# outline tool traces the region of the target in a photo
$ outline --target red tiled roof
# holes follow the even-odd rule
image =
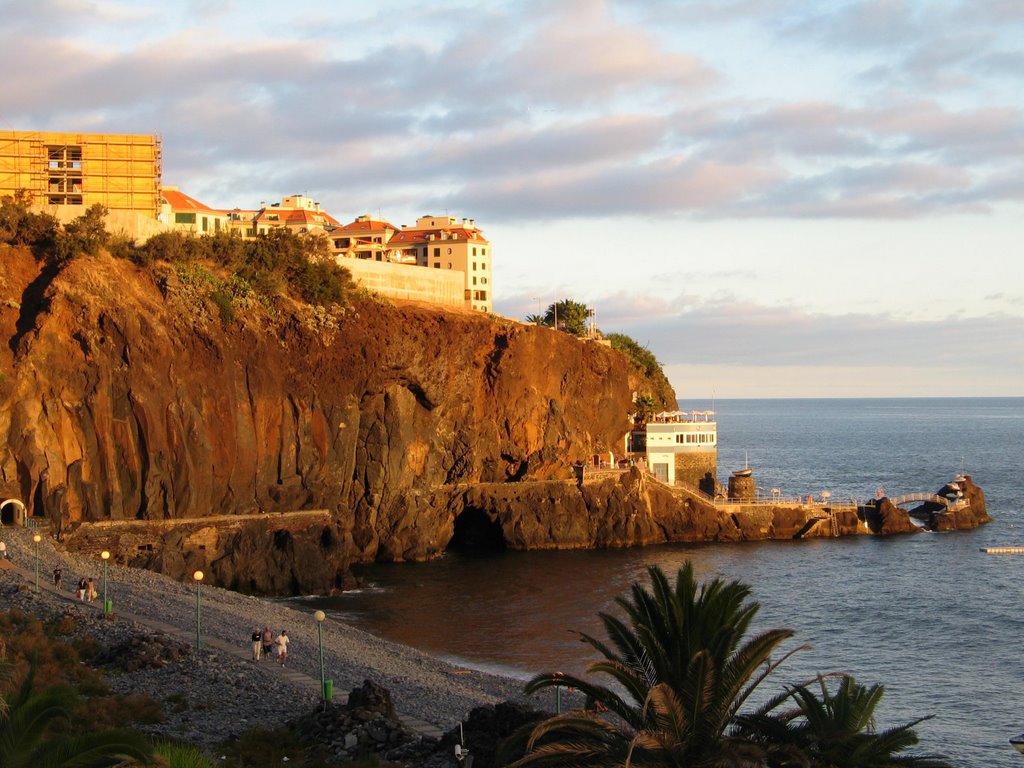
[[[200,202],[179,190],[161,189],[161,194],[164,199],[171,206],[172,210],[179,211],[195,210],[206,211],[212,213],[222,213]]]
[[[340,229],[347,232],[366,231],[375,231],[389,229],[398,232],[399,228],[384,220],[364,219],[358,219],[347,224],[341,226]]]
[[[476,229],[456,228],[446,228],[442,230],[434,229],[406,229],[395,233],[389,242],[397,242],[412,244],[419,244],[428,242],[427,237],[432,234],[440,234],[442,231],[448,235],[449,240],[478,242],[482,244],[490,244],[483,236],[481,231]],[[443,240],[436,239],[430,242],[443,242]]]
[[[279,218],[275,220],[282,223],[328,225],[338,226],[339,222],[324,211],[317,211],[305,209],[294,209],[268,208],[260,211],[256,216],[254,221],[274,221],[268,217],[275,215]]]

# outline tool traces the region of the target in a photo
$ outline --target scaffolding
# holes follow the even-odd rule
[[[91,206],[98,203],[113,211],[130,211],[155,219],[160,213],[160,187],[162,168],[161,138],[157,135],[56,133],[45,132],[0,131],[0,197],[11,196],[23,191],[31,196],[32,202],[56,206]]]

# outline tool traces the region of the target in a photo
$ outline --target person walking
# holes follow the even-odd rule
[[[86,577],[82,576],[79,580],[77,586],[77,596],[80,601],[84,602],[86,599],[88,584]]]
[[[274,644],[274,639],[271,631],[268,626],[265,626],[262,633],[262,647],[263,655],[270,659]]]
[[[6,545],[4,541],[0,540],[0,559],[9,559]]]
[[[91,576],[87,581],[87,594],[88,602],[94,602],[98,595],[95,584],[94,580]]]
[[[282,630],[276,639],[275,643],[277,650],[277,655],[278,661],[282,667],[285,666],[288,656],[288,648],[290,641],[287,635],[286,630]]]
[[[263,634],[257,625],[251,636],[253,661],[258,662],[260,661],[263,644],[262,640]]]
[[[61,566],[55,566],[53,573],[53,577],[54,585],[57,590],[62,590],[62,580],[63,574]]]

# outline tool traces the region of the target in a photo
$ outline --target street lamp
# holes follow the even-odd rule
[[[196,586],[196,635],[195,646],[197,655],[200,649],[200,641],[201,623],[200,619],[201,603],[201,584],[204,574],[201,570],[196,570],[193,575]]]
[[[325,611],[318,610],[314,613],[314,617],[317,622],[319,651],[320,669],[320,678],[322,695],[325,705],[328,700],[324,666],[322,629],[323,623],[326,617]]]
[[[103,562],[103,606],[104,614],[108,614],[112,612],[112,605],[108,599],[108,592],[107,588],[108,578],[108,561],[110,557],[110,552],[106,550],[103,550],[100,555]]]
[[[39,544],[42,538],[40,534],[33,534],[33,540],[35,547],[35,592],[38,593],[40,589],[39,584],[39,570],[40,566],[39,559]]]

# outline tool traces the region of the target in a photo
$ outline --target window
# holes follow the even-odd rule
[[[437,262],[433,265],[434,267],[435,268],[440,269],[440,265],[441,266],[439,262]]]
[[[472,270],[475,271],[477,270],[477,262],[472,262]]]
[[[466,289],[464,293],[464,297],[466,301],[471,299],[471,291],[470,289]]]
[[[81,197],[77,196],[73,197],[66,195],[70,192],[81,193],[83,188],[82,163],[82,148],[77,146],[56,145],[47,147],[48,190],[48,203],[57,205],[68,204],[73,205],[82,203]]]
[[[185,213],[177,212],[175,215],[175,224],[196,224],[196,213]]]
[[[481,251],[481,255],[487,256],[487,252],[486,248],[482,248]]]
[[[481,284],[487,284],[487,278],[485,277],[481,277],[480,280]]]
[[[486,270],[487,268],[487,264],[482,262],[481,265],[480,264],[482,270]]]
[[[434,254],[432,254],[436,257],[440,257],[440,248],[435,246],[434,250]]]
[[[203,216],[201,222],[201,229],[204,233],[208,231],[208,217]]]
[[[447,248],[447,254],[450,255],[451,255],[452,251],[451,247]]]
[[[452,269],[452,262],[448,262],[447,264],[447,268],[450,269]]]
[[[472,279],[472,284],[475,285],[477,284],[477,278],[474,276]]]
[[[214,228],[216,232],[219,232],[221,228],[221,223],[220,219],[215,219],[214,222]]]

